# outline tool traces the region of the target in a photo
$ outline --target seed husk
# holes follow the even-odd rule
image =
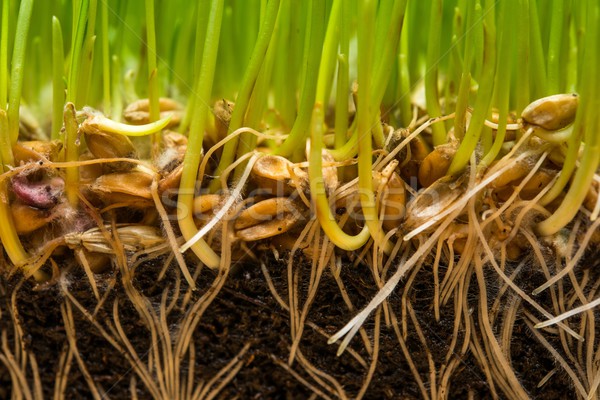
[[[95,163],[86,165],[82,165],[78,167],[80,180],[80,184],[90,184],[94,182],[97,178],[101,176],[104,172],[103,163]],[[88,151],[82,153],[79,157],[79,161],[85,161],[94,160],[97,158]]]
[[[296,190],[300,190],[304,191],[308,186],[308,178],[307,173],[283,157],[274,155],[265,155],[257,160],[252,169],[252,177],[257,186],[270,195],[281,196],[289,195]],[[297,180],[292,179],[292,173],[295,175]]]
[[[98,252],[91,252],[86,249],[82,249],[82,256],[85,257],[91,271],[95,274],[100,274],[105,272],[109,270],[112,265],[111,256],[107,254]]]
[[[150,123],[149,103],[149,99],[140,99],[128,105],[123,112],[123,117],[128,123],[136,125],[142,125]],[[160,119],[165,118],[170,115],[171,117],[167,127],[172,127],[178,125],[181,121],[184,108],[181,104],[170,98],[159,98]]]
[[[384,211],[384,216],[383,221],[384,227],[388,230],[395,228],[405,216],[406,212],[406,193],[403,180],[395,171],[398,161],[393,161],[382,171],[372,171],[372,181],[374,190],[379,193],[381,190],[380,197]],[[345,192],[346,194],[335,199],[335,205],[336,209],[348,211],[351,206],[356,213],[360,208],[358,187],[358,183],[356,183]]]
[[[452,233],[448,237],[447,242],[452,244],[452,248],[456,254],[463,254],[467,242],[467,238],[469,231],[469,227],[467,224],[452,222],[448,228]]]
[[[428,187],[436,181],[446,175],[453,158],[457,150],[458,143],[451,142],[449,143],[438,146],[424,158],[419,167],[418,179],[420,184],[424,187]]]
[[[212,212],[217,209],[219,205],[223,203],[224,199],[223,195],[215,194],[203,194],[194,198],[193,208],[194,206],[194,215],[204,214],[207,213]]]
[[[531,170],[532,164],[528,159],[524,159],[514,163],[511,168],[504,172],[499,176],[491,182],[490,187],[495,188],[502,188],[507,186],[512,183],[520,180],[526,176]]]
[[[406,212],[407,218],[404,226],[408,229],[412,229],[418,227],[428,221],[434,219],[454,203],[458,198],[462,196],[466,188],[466,180],[464,175],[455,180],[450,177],[442,178],[436,181],[429,187],[419,192],[413,200],[408,203]]]
[[[150,188],[153,178],[150,174],[140,171],[129,171],[127,172],[119,172],[102,175],[92,184],[88,188],[90,192],[106,205],[118,203],[123,203],[130,207],[138,209],[148,207],[154,205]]]
[[[165,241],[161,231],[155,227],[143,225],[126,225],[117,227],[117,233],[125,251],[132,252],[155,247],[164,243]],[[72,249],[78,249],[82,247],[88,251],[111,255],[115,254],[115,250],[106,239],[100,229],[96,227],[83,232],[75,232],[64,235],[65,244]],[[105,230],[112,231],[112,226],[105,226]]]
[[[593,181],[592,184],[588,190],[583,204],[586,209],[592,212],[595,208],[598,200],[599,190],[599,185],[597,181]]]
[[[255,241],[275,236],[288,231],[301,219],[301,213],[297,203],[288,198],[281,197],[277,197],[261,201],[242,211],[236,220],[234,227],[237,237],[244,241]]]
[[[25,235],[33,232],[43,227],[53,220],[58,216],[51,209],[39,209],[17,201],[11,204],[10,209],[13,219],[15,228],[18,235]]]
[[[382,198],[384,209],[383,228],[389,231],[399,226],[399,225],[404,218],[406,213],[406,191],[404,187],[404,182],[396,172],[393,172],[384,189]]]
[[[574,93],[570,94],[558,94],[538,99],[527,106],[523,111],[521,115],[524,121],[529,124],[538,126],[549,131],[553,131],[561,129],[569,125],[574,121],[579,101],[578,95]]]
[[[158,186],[158,192],[161,194],[166,191],[170,191],[178,188],[179,186],[183,170],[183,164],[181,164],[170,172],[159,181]]]
[[[34,115],[31,109],[25,105],[21,104],[19,108],[19,138],[26,140],[34,141],[39,140],[47,140],[47,136]]]
[[[216,132],[218,138],[222,138],[227,135],[232,113],[233,111],[234,103],[225,99],[217,100],[213,108],[214,120]]]
[[[419,135],[409,143],[410,151],[410,158],[407,162],[406,158],[408,155],[408,151],[402,151],[395,157],[401,164],[401,175],[404,179],[409,180],[418,175],[419,168],[421,163],[431,151],[430,145]]]
[[[18,142],[12,147],[14,159],[16,165],[29,162],[46,160],[51,161],[56,161],[63,146],[61,142],[57,140],[49,141],[36,140],[34,141],[26,141]]]
[[[137,152],[132,142],[127,136],[116,133],[99,131],[94,129],[92,130],[84,130],[85,138],[89,151],[97,158],[125,158],[138,159]],[[106,163],[105,166],[109,171],[126,171],[134,168],[136,164],[123,161],[125,162],[118,162]]]

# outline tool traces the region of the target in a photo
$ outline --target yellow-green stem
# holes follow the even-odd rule
[[[427,111],[430,117],[437,117],[441,115],[441,109],[439,101],[438,80],[438,67],[440,60],[440,49],[442,16],[442,0],[435,0],[431,2],[431,9],[429,39],[427,50],[427,70],[425,76],[425,84]],[[444,124],[436,124],[432,126],[433,136],[433,144],[437,146],[446,143],[446,133]]]
[[[586,82],[581,91],[581,98],[573,135],[578,137],[579,129],[583,130],[584,140],[585,145],[582,159],[563,201],[557,210],[548,218],[538,224],[537,229],[540,235],[545,236],[554,234],[564,227],[574,218],[590,188],[600,162],[600,136],[598,132],[600,125],[597,114],[600,104],[600,98],[598,98],[598,90],[600,83],[596,70],[600,57],[598,48],[600,41],[598,37],[600,20],[600,7],[595,0],[588,0],[587,5],[587,19],[582,82]]]
[[[364,22],[358,25],[358,82],[359,86],[357,111],[358,149],[358,168],[360,201],[365,223],[376,244],[387,250],[391,250],[391,245],[385,241],[385,237],[379,220],[375,196],[372,186],[372,138],[371,134],[374,111],[374,107],[379,106],[371,104],[371,75],[373,55],[373,39],[372,35],[375,16],[376,2],[372,0],[362,0],[359,6],[359,12]]]
[[[2,162],[0,170],[5,172],[9,170],[12,165],[14,165],[13,153],[12,152],[12,147],[8,133],[8,117],[4,109],[0,109],[0,155]]]
[[[321,227],[325,233],[329,238],[337,247],[350,251],[358,249],[366,243],[370,236],[369,229],[365,223],[360,233],[356,235],[350,235],[346,233],[339,227],[331,210],[327,196],[322,171],[323,113],[323,107],[321,103],[316,103],[313,110],[309,164],[309,171],[311,195],[317,217]]]
[[[159,89],[157,58],[156,36],[155,29],[154,0],[145,0],[146,20],[146,43],[148,63],[148,86],[149,108],[149,115],[150,121],[155,121],[160,118],[159,97],[160,96]],[[159,131],[152,135],[151,143],[152,145],[152,157],[154,158],[158,156],[161,140],[161,132]]]
[[[70,102],[65,105],[64,114],[65,138],[65,157],[67,161],[77,161],[79,151],[78,124],[76,118],[76,112],[74,104]],[[79,171],[78,167],[67,167],[65,173],[65,190],[68,201],[73,208],[77,207],[79,200],[78,194],[79,192]]]
[[[277,18],[280,0],[274,0],[269,2],[268,8],[266,12],[265,20],[259,32],[259,36],[253,49],[248,68],[246,69],[240,90],[236,100],[229,125],[229,133],[242,127],[253,90],[270,43]],[[225,146],[218,165],[213,175],[218,176],[232,163],[238,146],[238,137],[229,140]],[[215,192],[220,186],[220,180],[216,179],[211,182],[210,189]]]
[[[11,143],[16,143],[19,133],[19,111],[24,75],[24,65],[27,40],[34,0],[23,0],[20,5],[15,36],[12,61],[10,89],[9,96],[8,115],[9,131]]]
[[[112,112],[111,105],[111,73],[110,69],[111,61],[109,43],[109,34],[108,29],[109,25],[108,10],[108,1],[101,1],[101,14],[102,36],[102,54],[103,76],[103,110],[106,116],[110,117]]]
[[[10,1],[2,1],[2,18],[0,28],[0,108],[5,110],[7,105],[8,83],[8,45],[9,11]]]
[[[52,24],[52,31],[53,51],[52,55],[53,73],[53,81],[52,85],[53,91],[53,103],[52,126],[51,137],[54,141],[60,138],[60,132],[63,122],[63,111],[65,99],[64,70],[64,55],[62,29],[60,22],[57,17],[53,17]]]
[[[192,120],[188,143],[183,165],[183,170],[179,189],[177,211],[179,227],[186,241],[190,240],[198,231],[193,218],[193,204],[198,170],[202,149],[203,136],[209,110],[208,102],[210,98],[216,63],[221,28],[224,0],[211,0],[210,15],[208,22],[207,31],[201,66],[195,89],[195,102],[197,106]],[[210,268],[219,268],[220,258],[208,245],[204,240],[199,239],[191,248],[201,261]]]

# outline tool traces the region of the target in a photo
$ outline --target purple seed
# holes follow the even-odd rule
[[[54,177],[45,177],[38,181],[34,181],[30,180],[29,176],[23,175],[18,175],[12,179],[12,188],[14,193],[19,200],[25,204],[38,208],[43,209],[51,208],[58,203],[63,192],[64,186],[64,182],[62,178]]]

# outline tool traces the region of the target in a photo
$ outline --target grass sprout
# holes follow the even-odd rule
[[[0,307],[0,359],[15,398],[66,397],[76,369],[92,398],[111,396],[109,383],[97,380],[79,333],[92,330],[132,368],[125,378],[133,399],[139,389],[151,397],[206,399],[231,395],[237,378],[253,361],[261,338],[238,342],[226,361],[209,373],[201,366],[203,321],[226,286],[240,278],[238,262],[260,266],[268,290],[289,328],[286,362],[271,354],[263,357],[319,398],[363,398],[379,391],[381,360],[399,356],[413,378],[411,390],[424,398],[453,398],[459,393],[453,383],[466,366],[475,368],[487,385],[468,388],[470,396],[525,398],[554,384],[554,379],[571,379],[571,397],[596,399],[600,382],[597,322],[600,283],[593,263],[599,242],[600,82],[598,74],[600,7],[594,0],[505,0],[292,1],[288,0],[126,1],[35,2],[31,0],[5,0],[0,9],[0,238],[4,252],[0,290],[10,287],[8,312]],[[57,351],[54,388],[47,388],[36,354],[28,348],[15,301],[22,285],[59,292],[55,320],[63,322],[64,341]],[[555,364],[530,385],[515,354],[517,341],[546,351]],[[325,339],[358,368],[356,383],[316,358],[309,341]],[[131,318],[137,319],[148,348],[129,333]],[[323,308],[321,290],[339,291],[335,303]],[[73,290],[73,276],[82,278],[87,291]],[[287,266],[282,272],[271,269],[272,258]],[[453,337],[438,339],[434,323]],[[151,280],[153,289],[139,286]]]

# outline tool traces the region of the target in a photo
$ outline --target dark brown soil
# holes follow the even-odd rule
[[[203,316],[194,334],[196,353],[195,375],[209,379],[235,356],[246,343],[251,343],[250,349],[243,357],[245,365],[220,394],[220,398],[261,399],[302,399],[310,397],[311,391],[280,365],[287,362],[291,343],[288,312],[280,307],[271,294],[258,264],[236,265],[225,286]],[[45,397],[51,398],[60,354],[68,346],[60,306],[65,301],[58,284],[43,290],[35,290],[30,282],[25,282],[17,293],[19,321],[23,329],[26,349],[36,356]],[[95,382],[104,389],[108,397],[117,399],[130,398],[130,379],[133,372],[129,363],[84,317],[77,309],[73,308],[78,350]],[[538,383],[555,365],[550,355],[534,338],[521,318],[517,318],[512,345],[512,362],[517,374],[531,398],[546,399],[574,398],[574,391],[566,374],[558,371],[543,387],[537,388]],[[365,397],[369,399],[416,399],[422,396],[399,346],[393,330],[382,322],[381,347],[377,368]],[[358,393],[367,371],[347,352],[336,358],[337,345],[327,345],[325,336],[306,326],[300,349],[314,366],[336,378],[348,395],[354,396]],[[419,273],[409,295],[437,367],[443,360],[452,337],[454,316],[451,306],[442,310],[442,319],[436,323],[431,307],[433,273],[424,268]],[[331,334],[344,325],[353,315],[344,305],[337,284],[326,270],[309,316],[310,321]],[[118,297],[121,321],[127,336],[143,361],[147,362],[150,336],[119,282],[97,317],[100,322],[111,317],[113,303]],[[471,356],[467,356],[451,381],[449,399],[467,398],[470,391],[477,398],[492,398],[484,373]],[[342,279],[356,308],[365,305],[375,293],[373,280],[366,267],[343,267]],[[162,292],[172,288],[176,275],[172,270],[163,281],[157,283],[156,278],[162,264],[154,261],[137,269],[135,285],[155,304],[159,304]],[[10,348],[14,348],[14,333],[9,313],[10,295],[21,278],[0,276],[0,332],[6,332]],[[69,290],[87,309],[93,309],[96,303],[84,274],[77,270],[69,272]],[[409,324],[408,348],[420,375],[426,385],[429,380],[429,366],[423,346]],[[67,398],[91,398],[90,390],[74,359],[68,379]],[[287,301],[287,263],[268,259],[268,269],[279,293]],[[11,398],[11,380],[6,366],[0,362],[0,398]],[[532,267],[522,273],[522,284],[535,287],[544,277]],[[214,274],[206,269],[199,278],[200,286],[198,297],[214,279]],[[297,262],[295,266],[303,269],[300,287],[305,289],[310,271],[310,264]],[[369,358],[358,335],[351,344],[368,362]],[[476,281],[472,279],[470,300],[472,308],[478,306]],[[150,398],[150,394],[137,379],[137,394],[140,399]],[[389,299],[400,317],[400,296],[400,290]],[[170,314],[169,322],[174,327],[182,316],[181,309]],[[312,381],[297,362],[291,367],[303,378]],[[366,324],[368,333],[372,333],[373,317]],[[111,273],[99,277],[99,281],[110,279]],[[490,282],[498,282],[489,271]],[[488,292],[493,293],[495,289],[491,283]]]

